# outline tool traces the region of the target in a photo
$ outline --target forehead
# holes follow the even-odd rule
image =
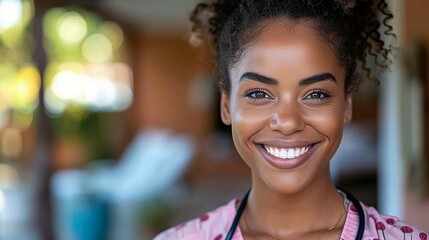
[[[234,80],[234,73],[238,73],[246,71],[271,72],[282,73],[287,76],[293,73],[298,77],[306,77],[310,74],[324,72],[330,72],[340,75],[336,78],[341,78],[343,70],[338,58],[334,53],[331,47],[311,22],[307,21],[303,22],[293,22],[285,20],[272,20],[264,23],[261,31],[253,40],[249,42],[238,62],[232,67],[231,76]]]

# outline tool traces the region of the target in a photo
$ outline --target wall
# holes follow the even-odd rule
[[[410,46],[410,44],[416,41],[420,41],[425,49],[423,53],[426,59],[429,59],[429,28],[427,24],[429,21],[429,2],[425,0],[405,0],[405,26],[404,30],[405,40],[405,51],[407,51]],[[427,116],[426,121],[426,155],[424,160],[426,161],[426,183],[420,182],[416,184],[424,184],[427,193],[419,194],[411,190],[413,186],[408,185],[407,190],[407,195],[405,200],[406,208],[406,218],[409,222],[421,227],[427,231],[429,231],[429,198],[428,194],[429,176],[429,156],[428,154],[429,144],[427,136],[429,136],[428,127],[429,112],[425,112]],[[429,80],[427,76],[429,76],[429,62],[426,62],[425,66],[424,81],[426,82],[426,86],[429,87]],[[429,102],[429,89],[427,89],[425,98],[427,105]]]
[[[201,71],[198,52],[190,47],[185,36],[165,35],[157,35],[141,35],[135,40],[138,41],[134,66],[135,80],[135,103],[134,108],[138,127],[157,126],[172,128],[179,132],[189,132],[198,136],[204,136],[210,129],[213,123],[210,105],[198,108],[194,107],[190,97],[193,85],[201,75]]]

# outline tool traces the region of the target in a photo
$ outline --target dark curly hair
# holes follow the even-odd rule
[[[349,93],[357,89],[361,80],[360,74],[356,73],[359,68],[366,71],[366,76],[377,81],[369,66],[368,57],[372,57],[378,67],[385,68],[390,62],[391,46],[383,41],[381,33],[389,37],[396,38],[392,28],[389,22],[393,17],[385,0],[217,0],[198,4],[190,16],[192,27],[191,43],[200,42],[204,33],[208,33],[215,45],[218,66],[220,74],[218,84],[221,90],[229,94],[230,86],[229,68],[239,60],[248,43],[254,39],[264,28],[264,23],[269,20],[277,20],[286,19],[294,22],[307,21],[320,33],[333,50],[346,72],[345,90]]]

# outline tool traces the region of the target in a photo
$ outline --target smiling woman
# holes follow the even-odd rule
[[[157,236],[156,240],[189,239],[344,239],[401,239],[405,237],[427,239],[427,234],[396,218],[383,215],[376,210],[357,201],[352,195],[336,188],[331,179],[329,164],[341,141],[344,124],[350,123],[352,116],[352,95],[359,85],[360,77],[358,66],[369,72],[366,62],[368,56],[374,56],[380,67],[385,67],[389,61],[390,48],[382,41],[378,31],[384,28],[387,36],[394,36],[388,23],[392,16],[385,1],[379,0],[351,1],[312,0],[302,1],[256,1],[252,0],[230,1],[219,0],[198,5],[191,17],[194,23],[193,32],[201,36],[202,30],[207,29],[214,41],[219,65],[219,85],[221,93],[221,116],[223,123],[231,126],[233,140],[238,153],[251,170],[252,188],[243,200],[235,200],[199,218],[170,229]]]
[[[253,179],[252,194],[262,190],[260,184],[264,185],[263,189],[269,189],[279,194],[289,194],[299,192],[305,189],[319,189],[325,191],[330,182],[328,163],[338,147],[342,134],[342,125],[351,119],[351,94],[345,94],[344,70],[327,44],[318,40],[317,32],[304,24],[296,25],[283,21],[273,20],[246,50],[245,54],[230,70],[231,82],[230,93],[222,92],[221,105],[223,123],[231,125],[233,139],[238,152],[257,177]],[[337,201],[342,201],[339,197]]]

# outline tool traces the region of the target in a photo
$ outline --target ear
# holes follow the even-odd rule
[[[221,118],[222,122],[226,125],[231,125],[231,116],[230,111],[229,98],[225,92],[223,90],[221,94],[220,104]]]
[[[348,93],[346,96],[345,104],[344,109],[344,117],[343,121],[345,125],[346,124],[348,123],[352,120],[353,104],[353,98],[352,93]]]

